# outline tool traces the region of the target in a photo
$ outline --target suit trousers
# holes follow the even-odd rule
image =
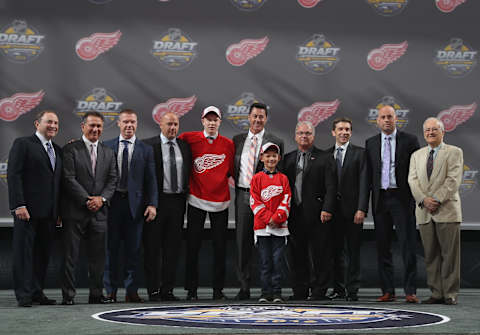
[[[316,220],[307,220],[306,218],[309,214],[305,212],[302,206],[293,205],[289,221],[289,228],[290,234],[288,238],[288,260],[291,276],[293,291],[294,295],[307,298],[310,288],[312,296],[322,296],[326,293],[329,283],[331,268],[331,252],[332,222],[322,223],[319,218]]]
[[[179,256],[181,252],[182,240],[182,229],[184,222],[184,217],[186,206],[186,196],[183,194],[159,194],[159,208],[156,219],[152,222],[145,222],[143,233],[144,257],[144,268],[147,291],[149,295],[160,290],[160,295],[164,295],[172,291],[175,286],[176,274]]]
[[[439,223],[432,220],[428,223],[419,225],[420,234],[424,248],[427,279],[427,284],[432,293],[432,297],[437,299],[446,298],[452,298],[456,299],[460,288],[460,223]]]
[[[137,293],[138,287],[137,279],[138,265],[140,257],[140,251],[144,218],[143,211],[139,211],[134,219],[132,217],[129,202],[128,195],[117,192],[115,192],[109,209],[107,239],[107,248],[105,264],[104,280],[104,284],[107,294],[115,294],[118,288],[124,286],[127,294],[133,294]],[[121,245],[122,240],[124,242],[123,249],[123,255],[120,255]],[[122,258],[123,260],[123,273],[120,271]]]
[[[213,247],[213,281],[212,285],[214,290],[222,290],[224,287],[226,263],[226,244],[228,221],[228,208],[219,212],[210,212],[194,207],[189,204],[187,211],[187,236],[186,240],[187,244],[186,257],[186,271],[185,290],[196,290],[198,287],[198,265],[199,253],[201,246],[205,221],[208,212],[210,221]]]
[[[333,225],[333,244],[332,248],[333,254],[333,285],[334,291],[341,294],[350,293],[357,293],[360,286],[360,262],[362,234],[363,224],[355,224],[352,217],[346,218],[342,213],[341,206],[338,206],[336,212]]]
[[[14,289],[17,301],[22,301],[43,296],[44,283],[52,245],[54,240],[55,223],[55,219],[31,219],[27,221],[20,220],[14,216],[13,239],[13,277]]]
[[[395,294],[394,270],[391,247],[393,236],[393,226],[395,229],[404,266],[404,273],[403,282],[405,294],[416,294],[416,276],[417,272],[416,259],[416,241],[417,235],[415,223],[414,208],[414,204],[413,200],[406,203],[400,191],[395,190],[380,191],[379,208],[374,211],[374,221],[376,241],[378,268],[382,292],[387,293]]]
[[[63,219],[64,231],[63,241],[64,247],[64,260],[61,272],[61,281],[62,295],[64,299],[73,299],[76,293],[75,286],[75,270],[79,255],[81,240],[86,240],[86,244],[88,267],[88,277],[90,296],[94,297],[98,297],[102,295],[103,287],[103,278],[105,263],[105,247],[106,243],[105,238],[107,225],[107,221],[98,221],[93,215],[83,220]]]
[[[254,250],[254,232],[253,234],[254,218],[253,213],[250,207],[250,192],[243,189],[236,188],[235,205],[235,214],[236,230],[235,228],[237,251],[237,276],[240,283],[240,288],[247,292],[250,288],[251,278],[252,256]]]

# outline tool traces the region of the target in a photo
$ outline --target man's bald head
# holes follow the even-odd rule
[[[162,134],[170,140],[176,138],[179,128],[179,119],[177,115],[175,113],[171,112],[167,112],[161,117],[160,122],[160,126]]]

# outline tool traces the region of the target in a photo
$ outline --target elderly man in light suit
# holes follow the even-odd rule
[[[460,282],[460,224],[462,217],[460,197],[458,191],[462,180],[463,168],[463,153],[461,149],[443,142],[445,132],[443,122],[433,117],[427,119],[423,125],[424,137],[428,145],[418,150],[411,156],[408,180],[411,190],[417,204],[416,217],[425,252],[425,258],[427,277],[427,283],[432,293],[431,297],[421,302],[427,304],[439,304],[456,305]]]

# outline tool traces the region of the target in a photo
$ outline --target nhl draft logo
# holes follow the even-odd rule
[[[469,46],[460,38],[452,38],[447,46],[441,49],[436,51],[436,55],[433,62],[440,67],[447,75],[453,78],[458,78],[463,77],[469,74],[477,64],[478,60],[478,51],[474,50]]]
[[[82,59],[86,61],[91,61],[97,58],[101,54],[109,50],[118,43],[118,42],[122,34],[119,30],[112,33],[95,33],[87,37],[83,38],[78,41],[76,45],[75,50],[78,56]]]
[[[410,111],[407,107],[402,104],[392,96],[384,96],[375,106],[375,107],[370,109],[367,119],[368,123],[376,127],[377,125],[376,121],[378,116],[378,111],[386,105],[390,105],[394,108],[397,118],[396,126],[398,129],[402,129],[406,127],[408,123],[408,115]]]
[[[0,179],[3,185],[6,186],[7,186],[7,178],[8,162],[7,158],[5,158],[0,161]]]
[[[369,5],[375,10],[375,12],[383,16],[394,16],[402,12],[408,4],[408,0],[366,0]]]
[[[315,34],[300,46],[298,48],[296,56],[297,61],[301,63],[307,70],[315,74],[325,74],[333,70],[339,61],[340,60],[338,55],[341,49],[341,48],[335,46],[332,41],[328,41],[323,34]]]
[[[371,69],[378,71],[384,70],[387,66],[395,61],[405,54],[408,47],[408,42],[404,41],[403,43],[397,44],[384,44],[379,48],[371,50],[367,57],[367,62]]]
[[[104,88],[94,88],[86,94],[79,100],[77,102],[74,112],[77,116],[81,117],[88,111],[96,111],[100,113],[104,116],[105,120],[105,127],[112,125],[120,113],[123,102],[119,101],[114,95],[109,92]]]
[[[269,201],[272,198],[282,193],[283,191],[283,187],[281,186],[275,185],[271,185],[266,188],[261,190],[261,197],[264,202],[265,202]]]
[[[243,131],[248,130],[250,126],[248,118],[249,113],[249,109],[252,104],[258,102],[264,102],[259,99],[252,93],[244,92],[232,104],[226,105],[226,117],[232,124],[236,128]]]
[[[477,170],[473,170],[471,167],[464,164],[462,183],[460,186],[459,191],[461,195],[465,195],[469,193],[475,189],[477,187],[478,183],[477,176],[479,171]]]
[[[212,169],[220,165],[224,162],[226,155],[224,154],[219,155],[217,154],[205,154],[196,158],[194,161],[194,166],[195,172],[200,174],[206,171],[207,170]]]
[[[455,105],[446,110],[440,112],[437,116],[438,120],[439,119],[443,122],[446,132],[450,132],[456,129],[457,126],[467,121],[474,113],[476,110],[478,104],[474,103],[470,105]]]
[[[33,109],[40,104],[45,94],[43,90],[33,93],[17,93],[10,97],[4,98],[0,100],[0,119],[6,121],[14,121],[21,115],[25,114],[29,112]]]
[[[229,63],[234,66],[242,66],[249,60],[255,57],[264,51],[269,41],[268,37],[266,36],[260,39],[245,39],[235,44],[229,46],[226,51],[226,58]]]
[[[44,48],[43,40],[45,36],[40,34],[35,28],[27,24],[27,22],[23,20],[14,20],[12,23],[2,28],[0,32],[0,49],[2,54],[9,60],[16,63],[27,63],[35,59],[43,52]]]
[[[179,70],[188,67],[198,55],[198,43],[195,42],[178,28],[171,28],[165,33],[164,33],[160,39],[153,42],[153,46],[151,53],[162,65],[171,70]]]
[[[197,96],[193,96],[186,98],[172,98],[168,100],[164,103],[161,103],[155,106],[152,112],[152,116],[154,120],[157,124],[160,124],[160,121],[163,115],[169,112],[176,114],[179,118],[187,113],[192,110],[197,100]]]
[[[322,0],[297,0],[300,5],[305,8],[312,8],[316,6],[319,2],[324,1]]]
[[[238,9],[246,11],[254,11],[262,7],[263,5],[267,0],[231,0],[231,3]]]
[[[457,6],[458,6],[466,2],[468,0],[435,0],[435,3],[438,9],[443,12],[445,13],[449,13],[455,10]]]
[[[298,114],[298,121],[308,121],[312,123],[314,127],[328,118],[335,113],[339,106],[341,102],[337,99],[329,102],[316,102],[310,106],[302,108]]]

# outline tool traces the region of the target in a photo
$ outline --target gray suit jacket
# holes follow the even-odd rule
[[[90,155],[83,140],[78,140],[66,145],[63,149],[64,154],[63,177],[62,218],[82,221],[88,218],[95,217],[97,221],[106,221],[108,204],[115,191],[118,177],[117,178],[116,159],[113,150],[101,143],[98,143],[96,169],[95,174],[92,173]],[[107,205],[97,212],[93,213],[87,209],[86,204],[88,196],[101,196],[107,199]]]

